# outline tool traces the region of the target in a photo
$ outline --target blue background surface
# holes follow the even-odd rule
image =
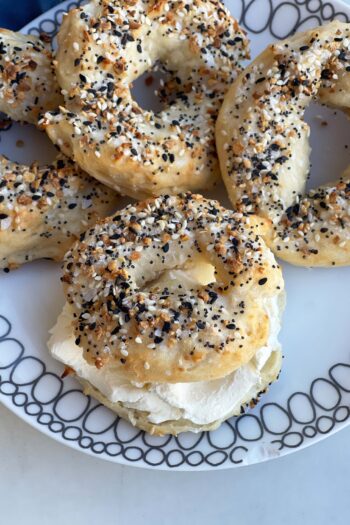
[[[26,24],[42,13],[53,7],[53,6],[57,4],[62,0],[0,0],[0,27],[14,30],[18,30]]]

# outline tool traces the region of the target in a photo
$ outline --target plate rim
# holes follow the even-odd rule
[[[345,421],[335,423],[333,428],[328,432],[323,434],[319,433],[309,440],[302,442],[299,446],[282,450],[282,453],[271,456],[260,457],[258,460],[247,463],[243,461],[235,464],[226,460],[221,464],[215,465],[209,464],[204,462],[197,466],[184,463],[178,466],[170,466],[164,461],[158,465],[152,465],[147,463],[141,458],[135,461],[127,459],[120,455],[116,456],[110,456],[106,453],[98,453],[89,448],[82,447],[75,441],[69,441],[63,438],[61,433],[55,433],[45,426],[39,424],[33,416],[26,413],[14,404],[10,402],[10,397],[0,392],[0,403],[22,420],[29,425],[45,435],[66,446],[87,454],[93,457],[97,457],[110,462],[134,467],[160,470],[165,471],[197,471],[197,472],[221,470],[253,465],[281,457],[299,451],[316,444],[331,436],[337,432],[350,425],[350,420],[348,417]],[[27,32],[33,31],[34,27],[45,21],[51,21],[55,19],[59,13],[63,13],[81,3],[81,1],[65,0],[45,12],[24,26],[20,31]],[[330,2],[324,2],[324,0],[318,0],[320,4],[320,8],[314,13],[317,14],[324,5],[330,4],[336,9],[341,9],[350,19],[350,5],[340,0],[330,0]],[[309,0],[293,0],[293,4],[289,1],[284,2],[277,0],[277,5],[288,4],[303,6]],[[251,5],[256,0],[241,0],[243,8]],[[271,5],[275,0],[268,0]],[[324,377],[314,379],[324,379]]]

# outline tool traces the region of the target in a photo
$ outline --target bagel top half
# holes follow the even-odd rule
[[[223,208],[217,201],[207,200],[198,195],[185,194],[180,196],[165,196],[131,205],[87,231],[66,255],[62,280],[67,300],[73,313],[73,325],[77,345],[83,348],[85,359],[99,368],[115,366],[116,371],[135,381],[146,382],[181,382],[207,380],[225,376],[250,360],[266,342],[269,334],[269,317],[265,302],[274,301],[284,288],[281,271],[272,254],[257,233],[257,227],[246,217]],[[184,267],[197,258],[210,263],[214,268],[214,280],[208,284],[190,286],[186,283],[174,289],[161,278],[167,271]]]

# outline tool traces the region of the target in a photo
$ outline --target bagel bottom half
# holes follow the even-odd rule
[[[135,409],[126,406],[120,402],[111,402],[97,389],[87,381],[79,379],[84,389],[84,393],[96,399],[102,404],[109,408],[122,418],[128,421],[133,425],[151,434],[160,436],[170,434],[176,436],[183,432],[192,432],[197,433],[203,431],[209,431],[217,429],[223,422],[233,416],[241,415],[247,406],[255,406],[261,395],[265,393],[268,389],[269,385],[277,379],[281,369],[282,355],[280,350],[275,350],[271,354],[264,366],[260,371],[260,379],[246,394],[241,400],[238,408],[237,404],[231,411],[223,417],[206,424],[197,424],[188,419],[182,418],[175,420],[168,420],[157,424],[150,422],[148,412]],[[253,362],[246,366],[254,368],[256,366]]]
[[[83,349],[76,344],[72,326],[72,315],[70,306],[66,304],[54,328],[48,345],[53,357],[63,363],[73,373],[83,386],[85,394],[93,397],[136,427],[155,435],[176,434],[187,431],[197,432],[216,429],[224,421],[232,416],[241,414],[247,406],[255,405],[260,396],[279,375],[282,359],[281,349],[277,338],[280,327],[285,300],[284,291],[266,301],[265,308],[270,320],[269,338],[265,346],[259,349],[248,363],[222,378],[213,380],[183,383],[135,383],[124,377],[113,368],[106,366],[101,369],[87,363],[83,356]],[[170,271],[166,278],[184,282],[198,277],[198,266],[194,269]],[[210,276],[209,265],[204,263],[200,270],[200,274]]]

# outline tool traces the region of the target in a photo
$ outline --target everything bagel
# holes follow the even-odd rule
[[[40,167],[35,164],[28,166],[12,162],[1,155],[0,160],[0,268],[13,269],[24,263],[41,258],[47,258],[60,261],[66,252],[83,231],[96,222],[99,218],[115,211],[117,198],[113,191],[98,183],[77,168],[73,162],[63,156],[56,159],[52,164]]]
[[[251,360],[257,350],[266,344],[270,327],[269,305],[281,295],[283,288],[282,274],[273,256],[246,217],[222,208],[217,201],[207,200],[198,195],[185,194],[181,196],[165,196],[131,205],[87,231],[66,255],[62,280],[67,300],[72,311],[72,320],[77,344],[83,349],[86,361],[100,369],[107,365],[131,380],[141,382],[164,382],[168,383],[209,380],[225,376]],[[214,267],[215,275],[192,286],[184,280],[182,285],[171,286],[169,275],[164,281],[164,274],[169,271],[184,268],[203,259]]]
[[[0,155],[0,267],[6,270],[15,268],[24,263],[43,258],[62,260],[64,254],[81,233],[100,218],[115,211],[118,198],[115,193],[86,174],[68,158],[60,154],[55,161],[45,166],[19,164]],[[62,100],[51,64],[51,52],[46,42],[34,37],[1,29],[0,34],[0,110],[16,120],[37,124],[39,112],[58,106]]]
[[[295,205],[289,207],[283,215],[281,221],[274,226],[269,243],[271,248],[279,257],[293,264],[311,266],[342,266],[350,264],[350,169],[348,168],[337,182],[327,184],[307,193],[298,200]]]
[[[191,431],[196,432],[215,429],[226,419],[234,415],[241,415],[246,408],[254,406],[273,381],[279,376],[282,360],[281,350],[277,338],[283,307],[283,293],[269,313],[270,323],[270,334],[266,345],[258,350],[250,361],[225,377],[213,380],[181,383],[137,383],[124,377],[115,367],[107,365],[99,369],[87,363],[83,357],[83,349],[76,344],[72,326],[72,314],[70,306],[66,304],[58,319],[56,326],[52,329],[49,345],[52,356],[65,364],[65,374],[73,374],[83,385],[85,394],[93,397],[136,426],[152,434],[163,435]],[[203,277],[196,268],[196,276],[191,275],[193,268],[179,271],[173,271],[164,276],[170,286],[177,288],[190,278]]]
[[[220,175],[215,148],[214,126],[218,110],[225,92],[240,69],[240,62],[248,56],[246,36],[224,6],[216,0],[195,0],[188,3],[182,0],[143,1],[95,0],[80,8],[72,11],[65,18],[58,35],[57,78],[65,96],[65,106],[56,113],[47,114],[42,123],[53,142],[90,174],[119,192],[136,198],[188,190],[208,189]],[[164,109],[157,114],[142,109],[133,98],[130,90],[132,82],[155,65],[159,60],[172,77],[162,90]]]
[[[41,38],[14,32],[0,28],[0,110],[14,120],[37,124],[39,114],[56,108],[64,102],[53,71],[51,45]]]
[[[318,98],[322,102],[348,111],[350,107],[350,25],[335,21],[327,25],[298,34],[286,40],[271,45],[249,65],[227,92],[217,123],[216,138],[222,172],[229,195],[234,206],[243,212],[254,213],[267,220],[270,225],[265,239],[278,256],[294,264],[308,266],[346,265],[350,263],[349,178],[347,173],[337,182],[323,186],[304,195],[305,184],[309,170],[309,127],[303,119],[305,109],[311,101]]]

